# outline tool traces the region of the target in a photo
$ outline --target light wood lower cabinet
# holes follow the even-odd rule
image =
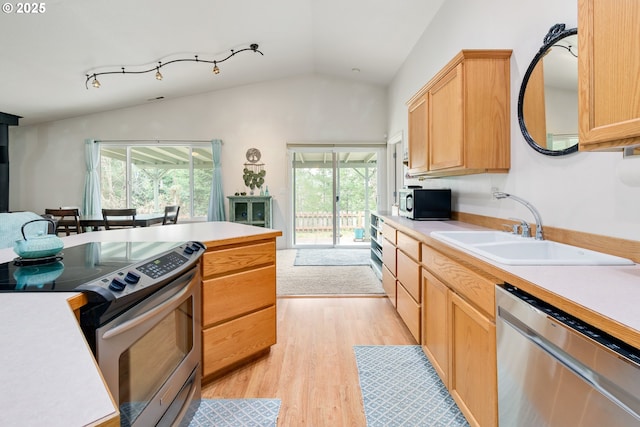
[[[450,291],[449,317],[450,321],[449,333],[450,337],[449,380],[449,390],[452,396],[472,426],[497,426],[498,422],[497,411],[497,369],[495,323],[481,313],[455,293]]]
[[[423,295],[423,299],[422,348],[445,385],[449,387],[448,364],[449,360],[448,323],[449,302],[448,301],[449,288],[427,271],[428,270],[422,269]]]
[[[421,339],[421,319],[422,305],[420,278],[421,274],[420,261],[420,242],[407,234],[399,231],[385,223],[383,230],[385,238],[383,249],[383,265],[382,282],[384,290],[400,316],[418,343]]]
[[[382,285],[385,292],[391,303],[395,307],[397,307],[397,291],[397,282],[395,277],[393,273],[388,269],[386,265],[383,265],[382,270]]]
[[[495,286],[499,281],[483,272],[457,262],[423,243],[422,248],[422,309],[422,345],[424,351],[471,426],[497,426],[498,421],[497,392],[497,366],[495,320]]]
[[[201,264],[203,280],[202,285],[202,363],[203,379],[208,380],[225,372],[267,351],[276,341],[276,246],[274,238],[265,240],[209,247],[203,257]]]

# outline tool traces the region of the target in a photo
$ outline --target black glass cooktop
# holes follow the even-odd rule
[[[67,292],[74,291],[77,286],[84,284],[140,261],[146,260],[176,247],[182,243],[176,242],[94,242],[64,249],[59,255],[60,259],[49,263],[37,265],[15,265],[13,260],[0,265],[0,292],[32,291],[39,292]]]

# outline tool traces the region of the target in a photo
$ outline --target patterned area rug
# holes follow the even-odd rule
[[[277,250],[277,296],[322,295],[383,295],[384,291],[381,282],[375,274],[370,265],[344,266],[293,266],[298,250],[294,249]]]
[[[370,265],[370,249],[345,249],[327,248],[325,249],[298,249],[294,263],[295,266],[343,266],[366,265]]]
[[[428,427],[453,426],[465,426],[469,425],[423,352],[421,346],[354,346],[355,353],[366,418],[368,427],[383,426],[387,427],[422,426]]]
[[[280,399],[202,399],[199,407],[188,426],[190,427],[275,427],[281,404]]]

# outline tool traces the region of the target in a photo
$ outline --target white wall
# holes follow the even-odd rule
[[[278,239],[278,247],[284,247],[290,239],[286,217],[290,208],[287,172],[286,143],[309,141],[385,141],[387,102],[386,88],[322,76],[311,75],[262,83],[135,107],[32,126],[10,127],[10,210],[26,210],[41,212],[47,207],[81,205],[84,180],[84,139],[89,138],[108,140],[156,139],[165,140],[206,140],[217,138],[223,139],[222,162],[225,195],[245,190],[242,173],[246,150],[252,147],[260,148],[267,173],[265,179],[274,200],[274,228],[283,230],[283,238]]]
[[[507,174],[488,174],[420,181],[425,187],[449,187],[454,190],[454,210],[502,218],[517,217],[533,220],[528,210],[512,200],[493,200],[490,193],[493,187],[523,197],[539,209],[545,225],[640,241],[640,159],[622,159],[622,153],[579,153],[559,158],[544,156],[530,148],[522,136],[517,121],[517,99],[522,78],[549,28],[556,23],[565,23],[569,29],[577,26],[577,1],[540,0],[536,2],[521,0],[487,0],[483,1],[447,0],[443,5],[415,47],[389,88],[389,135],[403,130],[406,136],[407,122],[406,101],[462,49],[486,48],[513,49],[511,61],[511,171]]]

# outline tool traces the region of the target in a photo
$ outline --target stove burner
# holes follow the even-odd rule
[[[30,258],[16,257],[13,261],[14,265],[19,266],[26,266],[41,265],[53,263],[59,261],[63,260],[62,251],[57,254],[45,257],[35,258]]]

